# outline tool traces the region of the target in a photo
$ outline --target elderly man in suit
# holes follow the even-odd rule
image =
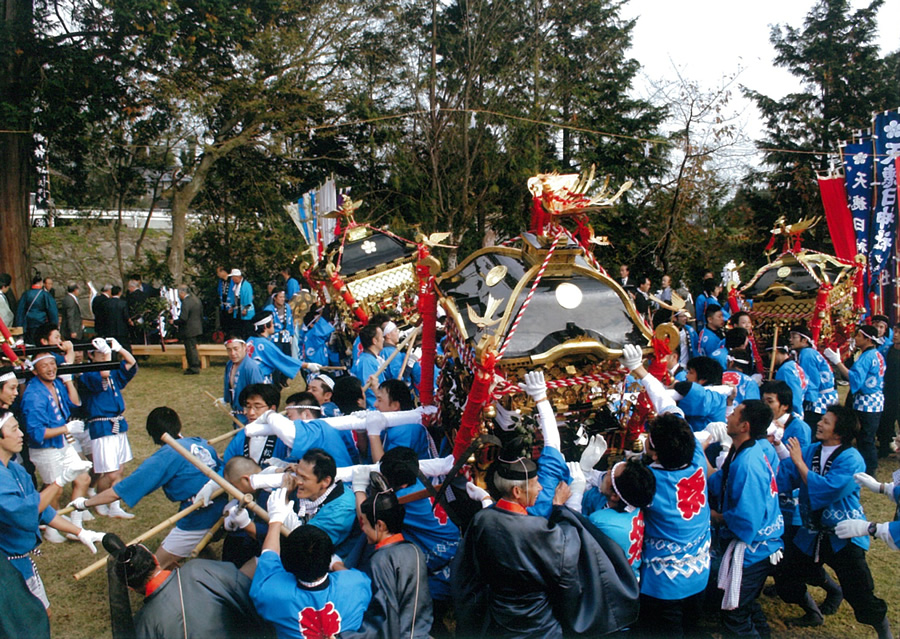
[[[82,319],[82,314],[78,298],[81,289],[77,283],[70,283],[67,287],[67,293],[60,303],[60,331],[64,339],[82,341],[84,330]]]
[[[178,295],[181,301],[181,312],[176,324],[180,328],[182,340],[185,346],[185,350],[188,366],[185,375],[195,375],[199,373],[201,364],[197,348],[198,337],[203,333],[202,321],[203,313],[202,303],[198,297],[192,294],[186,285],[179,285],[178,290]]]

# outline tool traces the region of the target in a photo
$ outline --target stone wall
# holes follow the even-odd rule
[[[48,228],[33,228],[31,233],[30,256],[32,266],[44,276],[53,278],[56,295],[58,299],[64,296],[68,282],[78,282],[82,287],[82,307],[85,317],[91,317],[87,304],[88,293],[87,282],[91,281],[98,290],[106,283],[125,287],[117,263],[114,230],[109,226],[81,224]],[[163,230],[150,229],[145,237],[141,251],[141,263],[147,253],[151,252],[164,259],[170,233]],[[136,270],[133,266],[134,246],[141,232],[135,229],[121,229],[121,241],[124,267],[126,274]]]

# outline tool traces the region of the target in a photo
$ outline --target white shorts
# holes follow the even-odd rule
[[[133,458],[128,438],[126,433],[120,433],[113,435],[106,436],[90,441],[93,453],[92,459],[95,473],[106,473],[116,471]]]
[[[77,452],[89,458],[92,454],[92,448],[90,434],[87,430],[85,432],[73,434],[74,443],[72,444]]]
[[[180,529],[176,527],[170,532],[162,542],[161,547],[168,552],[173,555],[184,558],[189,556],[196,546],[209,531],[209,529],[195,530],[189,531]]]
[[[61,475],[64,459],[69,459],[70,463],[79,461],[80,457],[73,446],[67,443],[64,448],[29,448],[30,459],[35,466],[44,484],[49,484],[55,481]]]

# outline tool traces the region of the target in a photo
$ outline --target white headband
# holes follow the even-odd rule
[[[2,384],[9,380],[17,377],[14,371],[10,372],[2,375],[0,375],[0,384]]]
[[[305,410],[316,411],[321,412],[321,406],[299,405],[286,405],[284,408],[285,411],[290,409],[299,410]]]
[[[621,461],[616,463],[610,471],[611,487],[612,485],[613,490],[619,498],[626,506],[631,512],[637,508],[631,504],[623,497],[621,493],[618,489],[616,485],[615,472],[618,467],[628,462]]]
[[[13,411],[9,411],[4,417],[0,418],[0,428],[2,428],[5,424],[10,419],[14,417]]]
[[[259,328],[257,327],[263,326],[271,322],[273,322],[273,317],[274,316],[270,315],[260,320],[259,320],[253,324],[254,328]]]
[[[223,344],[227,345],[234,343],[238,343],[245,344],[247,343],[242,339],[238,338],[233,338],[228,340],[226,340]]]
[[[328,388],[333,391],[335,382],[331,377],[325,374],[320,374],[314,378],[319,380]]]
[[[387,335],[394,331],[398,329],[398,326],[392,321],[388,321],[383,328],[383,335]]]
[[[51,358],[55,360],[55,357],[50,353],[39,354],[36,358],[35,357],[32,361],[32,365],[34,365],[38,363],[38,362],[48,358]]]

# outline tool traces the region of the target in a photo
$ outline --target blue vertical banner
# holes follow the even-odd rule
[[[893,251],[897,225],[896,204],[897,194],[896,165],[895,160],[900,154],[900,111],[890,110],[876,115],[874,120],[873,135],[875,146],[875,193],[870,228],[870,253],[869,257],[870,269],[873,276],[880,272],[886,265]]]
[[[874,173],[874,150],[870,133],[866,131],[861,133],[855,142],[843,144],[841,150],[848,204],[852,217],[856,241],[856,250],[858,254],[868,255],[868,242],[869,220],[872,209]]]

